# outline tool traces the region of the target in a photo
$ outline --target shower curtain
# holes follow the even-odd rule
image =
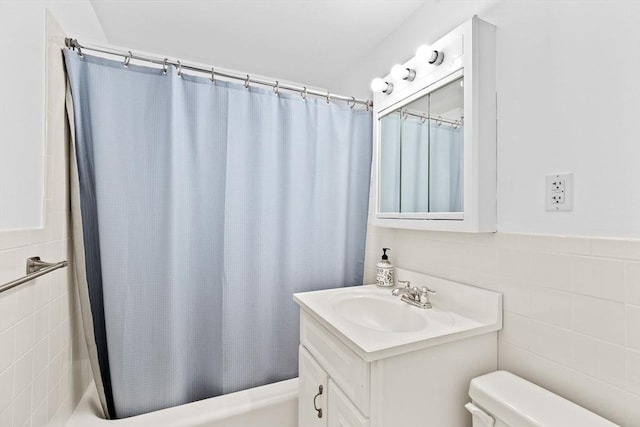
[[[371,113],[364,111],[258,88],[185,75],[170,66],[166,76],[161,69],[131,65],[125,68],[121,62],[64,51],[70,86],[69,109],[74,141],[72,148],[72,202],[76,270],[83,300],[83,317],[95,377],[103,405],[111,418],[121,418],[297,376],[298,310],[292,299],[293,293],[362,283],[371,158]]]

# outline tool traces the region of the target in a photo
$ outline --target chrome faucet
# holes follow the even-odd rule
[[[428,309],[432,308],[429,298],[430,294],[435,296],[436,292],[423,285],[420,290],[416,285],[411,288],[410,281],[398,281],[398,284],[403,286],[392,289],[392,295],[396,296],[402,295],[401,300],[414,306],[424,309]]]

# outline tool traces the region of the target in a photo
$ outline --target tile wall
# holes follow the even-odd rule
[[[91,379],[91,374],[80,321],[78,299],[71,277],[71,266],[53,272],[6,292],[0,294],[0,427],[18,427],[63,426]],[[43,162],[46,168],[46,180],[44,228],[31,230],[0,231],[0,285],[24,275],[26,258],[39,255],[43,261],[71,260],[69,234],[69,203],[67,193],[67,151],[65,142],[64,95],[64,78],[60,54],[61,30],[49,35],[47,56],[48,64],[53,64],[48,73],[47,134]]]
[[[499,368],[508,370],[567,398],[623,426],[640,427],[640,240],[623,240],[498,233],[477,235],[461,233],[426,232],[378,228],[369,226],[365,267],[365,282],[375,282],[375,263],[380,259],[381,247],[391,247],[391,261],[397,266],[502,292],[504,307],[504,328],[499,334]]]

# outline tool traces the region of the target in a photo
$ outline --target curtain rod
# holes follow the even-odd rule
[[[178,60],[171,60],[167,58],[155,57],[132,53],[132,51],[124,51],[106,47],[87,45],[81,45],[76,39],[70,38],[65,38],[65,43],[66,47],[77,51],[79,55],[82,55],[82,50],[88,50],[116,56],[120,56],[124,58],[123,64],[127,66],[132,59],[148,62],[162,66],[166,69],[167,65],[172,65],[178,68],[178,72],[181,73],[183,69],[203,73],[209,74],[212,82],[215,82],[215,78],[218,76],[230,79],[239,80],[243,81],[246,87],[253,83],[273,88],[275,94],[280,90],[285,90],[300,93],[305,100],[308,95],[326,98],[328,104],[331,99],[345,101],[352,109],[357,104],[361,104],[368,110],[373,107],[373,102],[369,100],[358,99],[354,97],[322,92],[304,87],[282,84],[277,81],[272,81],[255,78],[251,78],[249,74],[244,75],[225,72],[215,71],[214,66],[208,69],[193,64],[183,63]]]
[[[400,116],[410,116],[422,119],[423,123],[427,120],[432,120],[436,122],[436,124],[446,123],[447,124],[457,128],[463,124],[463,118],[459,119],[461,120],[448,119],[441,116],[435,116],[427,114],[424,114],[420,112],[415,112],[408,109],[400,109]]]

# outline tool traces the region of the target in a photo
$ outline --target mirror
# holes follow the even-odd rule
[[[382,116],[379,120],[380,137],[379,156],[379,199],[378,213],[384,217],[425,218],[430,213],[463,213],[464,77],[459,77]]]

